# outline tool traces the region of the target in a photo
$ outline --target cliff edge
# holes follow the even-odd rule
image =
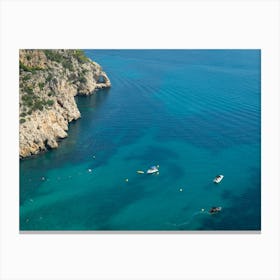
[[[81,117],[75,101],[74,96],[79,95],[88,95],[101,88],[107,87],[111,86],[110,80],[102,69],[100,65],[87,58],[81,50],[20,50],[19,53],[19,123],[19,152],[20,158],[22,158],[37,154],[50,148],[57,148],[59,139],[67,137],[68,123]]]

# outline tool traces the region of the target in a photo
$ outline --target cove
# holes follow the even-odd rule
[[[101,65],[111,81],[112,88],[99,90],[91,96],[77,97],[76,101],[82,118],[70,124],[67,138],[60,142],[58,148],[20,161],[20,230],[101,231],[113,230],[126,231],[136,230],[151,231],[218,230],[261,230],[261,192],[261,127],[260,50],[85,50],[86,55]],[[159,165],[159,175],[138,174],[137,170],[146,171],[151,165]],[[222,206],[222,211],[213,216],[207,212],[213,206]],[[223,174],[224,178],[220,184],[214,184],[213,179],[218,174]]]

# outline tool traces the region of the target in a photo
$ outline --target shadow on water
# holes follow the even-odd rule
[[[109,95],[110,89],[101,89],[91,95],[87,96],[79,96],[75,97],[76,101],[78,107],[81,112],[81,117],[87,121],[75,120],[69,123],[68,133],[68,137],[59,141],[59,149],[50,149],[40,154],[21,160],[21,164],[25,166],[23,168],[38,169],[38,164],[37,160],[40,158],[40,164],[42,168],[42,171],[50,167],[54,168],[58,168],[62,166],[67,162],[75,164],[79,163],[84,161],[84,154],[80,151],[89,147],[82,142],[83,138],[79,141],[83,134],[81,132],[87,128],[89,119],[93,119],[92,122],[94,122],[94,118],[98,117],[98,112],[103,105],[106,101]]]
[[[75,98],[78,108],[81,110],[93,108],[96,110],[98,110],[100,106],[102,106],[108,97],[110,93],[110,88],[103,88],[105,89],[100,89],[92,94],[92,95],[85,96],[85,95],[76,96]]]
[[[21,230],[64,230],[115,230],[113,229],[120,230],[120,228],[112,228],[111,220],[128,206],[139,200],[149,197],[149,190],[145,188],[141,185],[136,183],[131,186],[122,184],[110,189],[102,189],[102,187],[96,191],[91,192],[68,199],[61,202],[54,203],[46,207],[41,208],[38,213],[32,213],[28,218],[30,222],[26,223],[26,217],[22,217],[20,226]],[[39,216],[44,218],[38,222]],[[57,213],[61,213],[58,216]]]
[[[135,64],[134,54],[128,54],[128,61],[121,55],[125,54],[102,55],[102,64],[114,73],[116,80],[111,79],[113,85],[111,94],[109,89],[103,89],[90,96],[75,97],[83,118],[69,124],[68,138],[62,140],[57,150],[51,150],[44,154],[21,162],[21,199],[34,199],[37,208],[33,211],[22,213],[30,213],[29,223],[25,223],[26,217],[21,217],[21,229],[40,230],[114,230],[117,224],[125,230],[137,225],[135,220],[142,209],[149,210],[145,199],[155,195],[161,196],[163,202],[170,201],[169,193],[173,185],[172,178],[176,177],[176,184],[186,172],[179,164],[182,157],[176,146],[168,148],[168,142],[182,142],[213,152],[243,144],[254,144],[260,142],[260,124],[259,107],[254,98],[248,100],[248,94],[232,94],[233,100],[222,92],[232,86],[232,82],[228,85],[218,82],[221,88],[213,82],[219,79],[210,79],[215,89],[212,97],[203,91],[209,88],[209,83],[204,83],[205,87],[199,88],[200,80],[189,72],[189,81],[196,81],[192,84],[186,83],[184,70],[181,77],[169,75],[175,56],[168,56],[172,63],[157,64],[163,59],[157,59],[156,64],[148,67],[143,53],[139,54],[139,65]],[[117,162],[110,166],[109,160],[115,157],[122,163],[129,162],[145,166],[149,164],[160,164],[161,173],[156,183],[150,184],[148,176],[140,182],[133,182],[129,177],[129,183],[119,182],[113,183],[105,177],[92,186],[86,182],[77,180],[77,185],[72,185],[75,191],[75,197],[69,192],[55,194],[48,204],[40,205],[36,204],[36,197],[47,194],[48,188],[43,194],[44,182],[39,180],[49,171],[51,176],[78,169],[94,168],[104,165],[114,173]],[[252,175],[252,183],[241,196],[226,190],[222,191],[215,196],[225,200],[225,206],[222,212],[216,215],[193,215],[189,225],[181,225],[179,230],[188,230],[192,227],[197,230],[245,230],[260,229],[260,180]],[[182,210],[174,211],[174,222],[183,217],[185,212],[192,212],[193,205],[188,205],[182,196],[180,201],[175,197],[174,205],[182,206]],[[181,80],[183,90],[173,90],[174,84],[167,85],[161,81],[171,82],[170,78]],[[177,58],[181,68],[183,56],[193,61],[193,55],[179,55]],[[163,204],[162,209],[168,216],[170,212],[169,203]],[[148,138],[141,140],[150,130],[157,135]],[[136,148],[129,154],[129,144],[134,144]],[[246,102],[231,102],[238,99],[242,101],[246,95]],[[205,188],[212,192],[212,187],[208,184]],[[155,54],[150,53],[148,58],[152,60]],[[210,59],[216,65],[217,57]],[[196,57],[201,59],[201,54],[199,50]],[[160,143],[166,144],[166,148],[162,148]],[[120,71],[120,65],[127,67]],[[141,221],[142,225],[146,226],[146,221]],[[195,93],[187,90],[193,88]],[[155,206],[152,200],[151,209]],[[147,215],[153,216],[150,210]],[[231,60],[233,56],[226,54]],[[247,62],[247,52],[244,56]],[[256,170],[251,173],[261,172]],[[32,177],[32,182],[27,181]],[[43,190],[38,192],[38,187]],[[157,140],[159,145],[154,144]]]
[[[231,206],[224,208],[222,212],[216,215],[212,215],[204,219],[201,226],[198,230],[261,230],[261,191],[260,180],[259,176],[252,176],[251,181],[254,187],[251,187],[246,190],[246,192],[241,195],[235,195],[231,192],[227,190],[223,191],[222,195],[222,199],[226,200],[231,202]]]

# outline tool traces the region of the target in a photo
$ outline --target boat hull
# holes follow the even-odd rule
[[[221,182],[224,177],[223,175],[219,175],[212,181],[217,184]]]
[[[157,170],[147,170],[147,174],[151,174],[156,173],[159,171]]]

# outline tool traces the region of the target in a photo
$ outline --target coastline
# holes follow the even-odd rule
[[[63,138],[67,137],[68,125],[71,121],[79,119],[81,115],[76,103],[74,97],[78,95],[90,95],[102,88],[110,87],[111,83],[108,77],[100,65],[86,57],[82,51],[78,50],[19,50],[19,57],[20,68],[19,72],[20,98],[19,114],[20,118],[19,133],[19,154],[20,158],[24,158],[58,147],[58,142]]]

